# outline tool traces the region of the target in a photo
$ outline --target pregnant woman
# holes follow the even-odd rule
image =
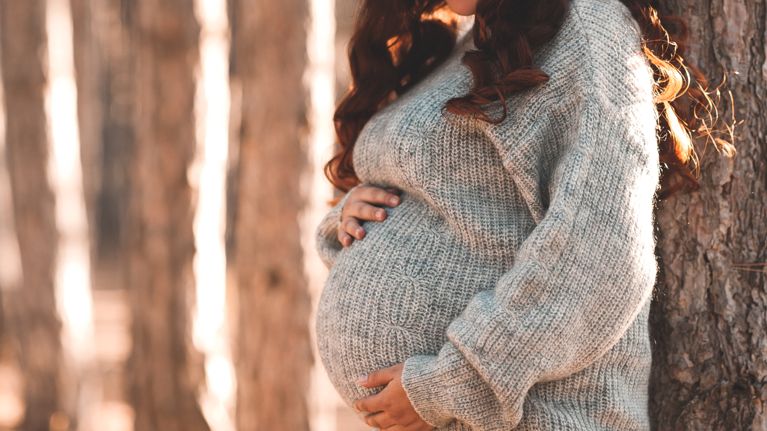
[[[324,217],[316,231],[318,253],[329,269],[315,321],[320,358],[338,392],[372,428],[384,430],[648,430],[648,380],[652,361],[647,318],[657,267],[654,255],[653,210],[657,192],[669,193],[681,180],[694,181],[695,158],[688,129],[702,124],[688,107],[711,102],[703,85],[687,85],[687,70],[652,6],[640,0],[365,0],[361,6],[349,51],[353,86],[336,111],[336,125],[342,151],[327,163],[325,172],[334,185],[347,192]],[[457,28],[449,14],[474,15],[473,28],[456,40]],[[697,83],[706,83],[695,69]]]

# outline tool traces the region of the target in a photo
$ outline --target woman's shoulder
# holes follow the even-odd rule
[[[620,0],[572,0],[561,27],[553,39],[539,49],[535,58],[536,64],[550,76],[550,91],[557,92],[564,97],[573,93],[603,96],[614,104],[623,106],[652,101],[653,72],[642,48],[642,34],[639,26],[626,5]]]
[[[629,9],[619,0],[572,0],[561,28],[554,37],[535,53],[534,63],[550,76],[544,84],[516,93],[507,102],[508,117],[500,123],[484,126],[484,133],[504,153],[509,165],[514,160],[531,168],[546,171],[552,166],[544,160],[555,161],[572,143],[572,136],[582,134],[585,139],[602,139],[587,130],[597,123],[612,122],[638,136],[647,136],[648,148],[652,146],[657,122],[657,113],[653,99],[653,71],[642,49],[641,32]],[[537,159],[522,163],[518,158]],[[531,177],[539,177],[538,173],[530,173]]]
[[[502,140],[534,132],[542,133],[549,129],[566,127],[567,122],[575,123],[579,121],[579,114],[585,114],[584,106],[596,103],[610,110],[635,109],[644,113],[654,111],[653,94],[653,72],[642,48],[641,32],[629,9],[619,0],[572,0],[560,29],[554,37],[535,52],[534,63],[550,76],[547,81],[535,87],[513,94],[507,101],[508,119],[496,125],[488,125],[485,131]],[[532,123],[541,126],[533,128]],[[561,115],[564,111],[571,115]]]

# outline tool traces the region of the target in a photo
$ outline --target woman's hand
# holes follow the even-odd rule
[[[383,221],[387,216],[386,211],[382,208],[373,204],[392,206],[396,206],[400,203],[399,190],[392,187],[386,188],[373,185],[362,185],[351,191],[342,209],[341,218],[338,228],[338,240],[345,247],[350,245],[354,239],[361,239],[365,237],[365,232],[360,223],[361,220],[373,221]]]
[[[356,382],[362,386],[370,388],[385,385],[384,389],[373,395],[356,400],[353,405],[356,410],[364,414],[364,420],[367,425],[388,431],[426,431],[435,429],[423,420],[413,408],[401,383],[403,362],[393,366],[377,370],[362,378]]]

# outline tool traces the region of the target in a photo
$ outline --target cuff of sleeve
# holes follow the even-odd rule
[[[485,430],[493,428],[481,428],[497,421],[499,413],[498,404],[491,391],[477,372],[466,360],[463,355],[452,343],[447,342],[436,356],[430,355],[418,355],[410,357],[404,362],[401,380],[404,389],[414,409],[425,422],[435,427],[441,427],[457,419]]]
[[[318,225],[315,231],[316,247],[318,254],[325,265],[329,269],[333,264],[337,254],[344,246],[338,241],[337,230],[340,220],[343,207],[349,196],[351,191],[360,185],[358,184],[350,189],[347,193],[343,195],[337,203],[327,212]]]

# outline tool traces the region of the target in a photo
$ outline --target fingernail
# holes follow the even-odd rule
[[[367,379],[367,375],[362,375],[357,378],[356,383],[361,385],[365,383]]]
[[[356,231],[357,235],[360,236],[364,233],[364,230],[362,228],[358,228]]]
[[[378,210],[376,215],[379,219],[383,219],[385,215],[385,212],[382,210]]]
[[[393,197],[389,200],[392,205],[394,205],[398,204],[399,200],[399,198],[397,197]]]

